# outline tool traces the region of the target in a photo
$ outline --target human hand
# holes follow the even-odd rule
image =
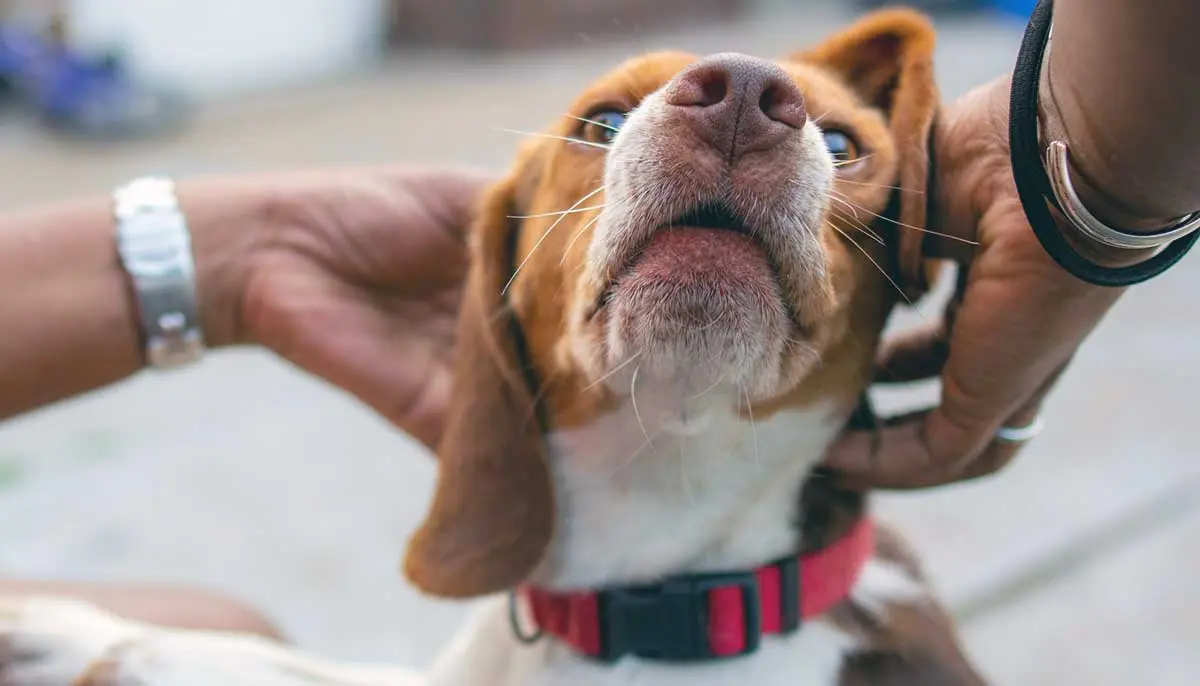
[[[847,431],[832,447],[825,464],[852,486],[882,488],[919,488],[969,479],[993,473],[1011,460],[1025,442],[1000,440],[995,434],[1000,427],[1022,428],[1036,421],[1042,400],[1086,337],[1120,296],[1123,290],[1091,286],[1061,269],[1040,245],[1026,219],[1012,177],[1008,140],[1009,78],[993,81],[960,98],[944,112],[933,143],[937,164],[931,219],[938,231],[978,244],[927,236],[926,255],[959,262],[964,270],[942,320],[885,341],[879,354],[877,383],[907,382],[941,376],[941,402],[935,409],[890,419],[880,431]]]
[[[252,246],[242,280],[239,319],[233,326],[235,342],[262,344],[293,363],[350,392],[431,448],[439,439],[450,387],[455,324],[467,261],[465,234],[475,203],[489,177],[473,171],[389,168],[292,174],[268,178],[274,188],[269,229]]]

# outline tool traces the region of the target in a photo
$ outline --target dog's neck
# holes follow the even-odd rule
[[[636,404],[627,398],[614,411],[585,426],[556,431],[549,437],[558,515],[556,537],[551,552],[532,580],[539,586],[567,590],[642,583],[681,573],[751,569],[797,551],[825,547],[848,529],[862,511],[862,498],[833,491],[831,481],[811,472],[845,423],[845,414],[826,406],[786,409],[756,420],[746,409],[745,398],[714,393],[691,397],[646,383],[637,389]]]

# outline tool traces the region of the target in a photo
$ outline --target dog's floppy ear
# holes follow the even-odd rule
[[[935,28],[924,15],[909,9],[888,9],[874,12],[816,47],[791,56],[796,60],[820,65],[837,73],[856,90],[867,104],[878,107],[886,114],[899,156],[898,222],[913,228],[900,227],[896,234],[899,281],[913,301],[927,290],[938,266],[923,259],[922,246],[926,224],[931,136],[940,102],[934,74]]]
[[[522,582],[539,563],[551,540],[554,517],[553,492],[534,399],[519,346],[524,345],[513,314],[501,294],[511,274],[517,229],[514,220],[518,180],[510,177],[488,190],[470,235],[471,260],[458,323],[452,396],[444,434],[438,449],[439,471],[433,502],[424,522],[409,544],[404,572],[417,587],[430,594],[454,598],[468,598],[508,589]]]

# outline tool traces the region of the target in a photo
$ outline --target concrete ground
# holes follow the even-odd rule
[[[396,571],[401,549],[425,507],[433,470],[428,456],[352,399],[259,351],[222,352],[195,368],[168,375],[153,375],[0,425],[0,570],[4,575],[191,583],[224,589],[266,609],[298,643],[331,656],[425,664],[462,618],[464,607],[419,598]],[[1168,275],[1129,294],[1090,340],[1049,404],[1047,430],[1011,469],[986,482],[882,499],[878,510],[910,532],[959,615],[969,649],[997,684],[1191,685],[1200,666],[1200,587],[1192,578],[1200,563],[1200,471],[1191,434],[1200,349],[1187,343],[1200,332],[1187,289],[1200,283],[1200,260],[1187,260]],[[183,139],[113,148],[81,146],[53,141],[17,121],[0,122],[0,209],[104,190],[127,176],[153,171],[176,174],[386,161],[504,164],[517,141],[493,128],[534,129],[558,114],[580,86],[623,56],[655,46],[774,54],[813,41],[845,19],[833,9],[782,9],[731,26],[603,44],[580,35],[578,49],[510,59],[470,61],[446,55],[404,56],[377,70],[325,84],[211,105]],[[1020,26],[974,20],[943,22],[939,72],[948,98],[1011,67]]]

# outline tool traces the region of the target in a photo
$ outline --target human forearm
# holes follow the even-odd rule
[[[144,364],[135,297],[117,256],[111,206],[109,199],[98,197],[0,218],[0,419],[119,381],[140,369]],[[219,180],[181,184],[178,193],[191,230],[201,321],[209,347],[233,342],[250,247],[266,233],[270,202],[270,186]]]
[[[1128,0],[1059,0],[1055,2],[1051,53],[1043,81],[1041,100],[1047,131],[1068,141],[1075,183],[1086,205],[1109,223],[1122,227],[1154,229],[1172,218],[1200,209],[1200,107],[1200,74],[1194,54],[1200,35],[1200,4],[1186,0],[1162,0],[1141,4]]]

